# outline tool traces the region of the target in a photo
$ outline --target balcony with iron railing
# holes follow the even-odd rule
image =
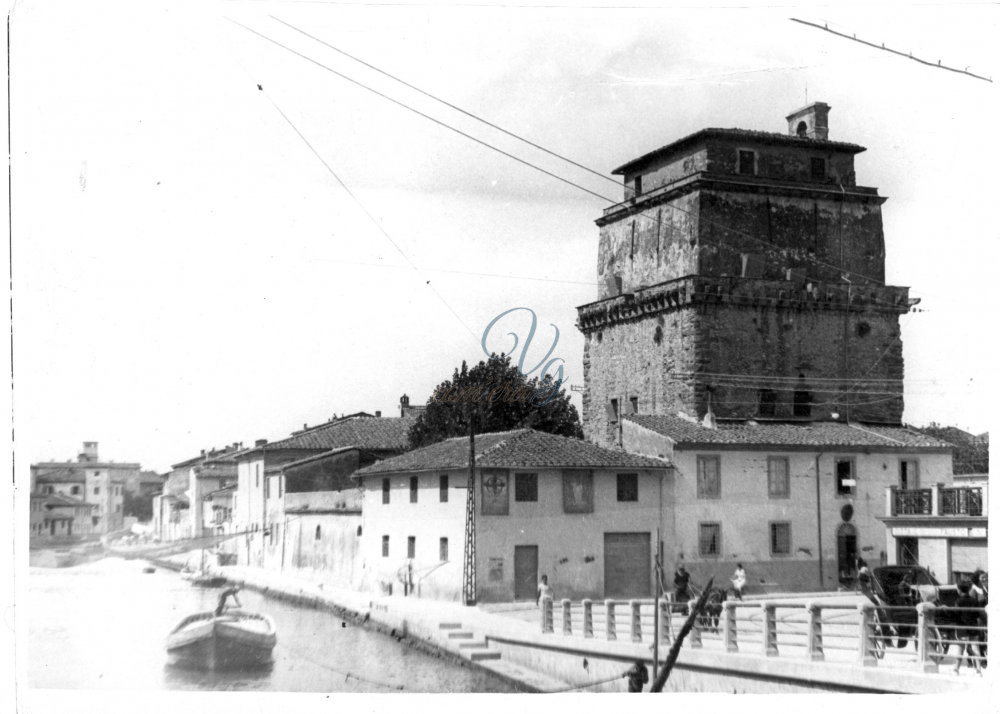
[[[913,516],[982,517],[987,516],[988,484],[972,486],[947,486],[943,484],[935,484],[932,488],[910,489],[900,489],[894,485],[886,488],[886,517]]]

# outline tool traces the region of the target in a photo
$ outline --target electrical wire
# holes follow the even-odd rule
[[[592,174],[620,186],[620,182],[594,169],[588,167],[517,134],[414,85],[339,48],[274,15],[269,15],[272,19],[328,48],[385,76],[427,97],[507,135]]]
[[[572,187],[616,206],[622,203],[612,198],[587,188],[573,181],[528,161],[427,114],[324,64],[323,63],[237,21],[227,17],[228,21],[277,46],[349,82],[470,140]],[[710,219],[701,218],[702,223],[718,226],[725,230],[770,248],[774,245],[744,231],[735,229]],[[831,268],[841,273],[861,278],[879,285],[885,282],[858,272],[845,270],[842,266],[814,259],[813,264]],[[671,204],[666,204],[669,209],[690,215],[695,215],[693,211]],[[870,301],[874,304],[881,304],[898,309],[897,304],[876,300]],[[636,215],[652,219],[653,215],[639,211]],[[816,282],[825,282],[816,276],[804,275]]]

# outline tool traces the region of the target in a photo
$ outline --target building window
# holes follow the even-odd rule
[[[787,457],[768,457],[767,465],[768,475],[768,497],[774,499],[787,499],[790,495],[789,461]]]
[[[265,490],[265,499],[270,499],[271,488],[270,487],[271,478],[266,476],[264,480]]]
[[[283,486],[284,476],[280,475],[277,478],[277,483],[278,491],[277,496],[279,499],[282,498],[283,490]]]
[[[95,486],[93,489],[93,494],[95,495],[99,495],[100,493],[100,488],[99,486]]]
[[[716,456],[698,456],[697,461],[697,498],[702,499],[717,499],[721,497],[720,458]]]
[[[818,157],[815,157],[810,159],[810,168],[811,178],[819,180],[822,180],[826,178],[826,159]]]
[[[639,413],[639,400],[637,396],[633,396],[629,398],[630,406],[630,413],[634,415]]]
[[[411,476],[409,480],[409,487],[410,503],[418,503],[418,476]]]
[[[699,554],[706,557],[717,556],[721,555],[721,524],[717,523],[699,523]]]
[[[442,537],[439,541],[439,560],[443,562],[447,562],[449,557],[448,544],[448,538]]]
[[[260,488],[260,465],[256,463],[254,467],[255,469],[255,488]]]
[[[80,487],[75,485],[71,487],[71,494],[74,495],[79,495],[80,491]]]
[[[99,516],[92,516],[92,525],[96,527],[99,524],[100,518]]]
[[[321,526],[317,525],[315,529],[314,540],[321,540]]]
[[[904,459],[899,462],[899,488],[903,490],[911,490],[919,488],[919,470],[918,461],[910,459]]]
[[[643,176],[639,175],[634,178],[634,196],[637,197],[642,194],[642,177]]]
[[[754,151],[750,150],[740,150],[738,153],[738,173],[745,175],[756,175],[756,170],[755,164],[756,162],[756,155]]]
[[[439,501],[443,503],[448,501],[448,497],[449,479],[448,475],[441,475],[439,478]]]
[[[537,502],[538,498],[537,491],[537,474],[531,473],[515,473],[515,502]]]
[[[411,559],[415,559],[415,543],[416,541],[415,536],[408,536],[407,541],[407,558]]]
[[[791,527],[789,522],[772,522],[770,525],[770,552],[772,556],[787,555],[791,555],[791,540],[790,533]]]
[[[615,398],[610,399],[609,408],[609,420],[613,423],[617,423],[619,419],[620,415],[619,406],[619,400]]]
[[[382,557],[389,557],[389,535],[382,535]]]
[[[116,504],[115,507],[115,511],[116,513],[121,512],[121,508],[122,508],[121,504]]]
[[[617,500],[620,502],[634,502],[638,501],[638,474],[617,474]]]
[[[769,389],[760,389],[758,396],[758,415],[762,417],[774,417],[776,412],[777,396],[776,391]]]
[[[842,495],[853,496],[856,492],[856,483],[854,463],[853,459],[837,459],[835,463],[836,483],[836,491],[837,495]]]
[[[382,504],[390,504],[390,478],[383,478],[382,483]]]

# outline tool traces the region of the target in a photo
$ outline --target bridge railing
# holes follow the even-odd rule
[[[757,601],[725,601],[717,609],[698,617],[685,646],[775,658],[852,661],[866,667],[887,666],[936,672],[947,657],[952,666],[960,662],[978,670],[986,663],[987,624],[984,608],[939,607],[924,602],[915,607],[880,607],[867,602],[856,605],[761,600]],[[658,630],[654,601],[648,599],[557,601],[547,597],[542,600],[540,611],[541,632],[548,634],[652,644],[655,638],[669,647],[694,604],[659,600]]]

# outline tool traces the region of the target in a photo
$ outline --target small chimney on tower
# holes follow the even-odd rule
[[[828,122],[828,115],[831,107],[823,102],[816,102],[797,110],[786,117],[789,129],[789,135],[818,140],[828,140],[829,127]]]

